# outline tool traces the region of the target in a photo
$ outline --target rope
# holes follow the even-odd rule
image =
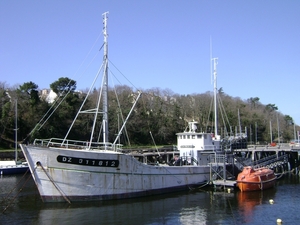
[[[43,170],[47,176],[54,186],[66,201],[70,204],[71,204],[70,200],[67,198],[68,197],[63,194],[63,193],[55,183],[54,181],[47,172],[40,162],[36,163],[39,165],[40,165]]]
[[[12,199],[9,203],[4,209],[2,212],[3,215],[4,213],[11,205],[15,200],[19,194],[23,189],[25,185],[31,177],[32,176],[28,176],[28,177],[21,187],[18,192]],[[28,168],[27,170],[24,175],[23,175],[19,181],[15,186],[4,198],[1,203],[5,202],[8,198],[11,193],[15,190],[22,180],[27,174],[29,170]],[[35,168],[34,171],[36,168],[35,166]]]
[[[208,185],[209,185],[210,181],[207,182],[199,187],[197,188],[200,189]]]
[[[62,95],[62,93],[56,98],[54,102],[49,109],[44,115],[30,132],[21,142],[22,143],[24,143],[27,138],[33,134],[37,129],[39,132],[40,128],[41,130],[45,124],[50,118],[57,109],[62,103],[67,96],[71,91],[71,87],[69,90],[59,102],[59,100]],[[102,34],[102,31],[98,36],[94,43],[87,54],[75,73],[74,76],[78,73],[79,69],[81,68],[95,46],[98,40]],[[84,71],[85,73],[92,62],[93,62],[96,57],[99,53],[99,51],[103,48],[104,44],[103,44],[99,50],[94,56],[91,61],[88,65]],[[64,87],[63,92],[64,92],[69,85],[72,80],[71,78],[70,80],[66,86]],[[84,73],[78,78],[84,78]],[[51,111],[54,107],[54,109],[51,113]],[[76,82],[74,85],[76,86]]]

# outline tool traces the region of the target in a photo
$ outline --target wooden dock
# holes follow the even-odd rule
[[[215,180],[211,182],[214,183],[212,184],[216,186],[231,187],[235,187],[236,185],[236,181],[234,180]]]

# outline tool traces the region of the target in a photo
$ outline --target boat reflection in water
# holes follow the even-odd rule
[[[211,203],[209,193],[197,193],[177,194],[171,194],[148,197],[129,199],[105,201],[94,202],[76,203],[69,205],[61,203],[50,203],[43,205],[41,211],[40,209],[36,224],[74,224],[74,221],[79,224],[162,224],[180,224],[184,225],[197,224],[206,224],[207,220],[207,209]]]
[[[240,218],[243,218],[243,222],[247,223],[251,222],[254,216],[254,212],[257,206],[261,205],[266,204],[269,200],[274,198],[276,191],[276,189],[271,189],[263,191],[247,192],[237,192],[238,207],[241,214]]]

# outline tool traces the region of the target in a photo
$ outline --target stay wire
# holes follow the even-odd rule
[[[134,87],[135,87],[136,91],[137,90],[139,89],[136,87],[135,86],[121,71],[108,59],[110,63],[114,66],[115,70],[116,68],[117,70],[130,84]]]
[[[22,141],[23,144],[25,140],[34,133],[34,132],[38,127],[38,131],[41,129],[50,118],[71,91],[71,87],[67,93],[68,94],[65,94],[63,99],[59,102],[58,101],[62,95],[62,93],[59,95],[49,109],[35,126],[31,131]],[[87,54],[75,73],[75,75],[77,74],[79,70],[82,66],[85,61],[90,54],[92,50],[95,46],[99,39],[102,34],[102,32],[101,32],[96,39],[94,43]],[[83,77],[84,74],[88,68],[102,49],[104,45],[104,43],[103,43],[99,50],[94,56],[91,61],[88,65],[87,67],[80,77],[80,78]],[[71,80],[69,82],[63,90],[64,92],[70,83],[71,81]],[[54,107],[54,110],[51,112],[51,111]],[[50,112],[50,115],[47,114],[49,114]],[[56,104],[56,108],[55,106]]]

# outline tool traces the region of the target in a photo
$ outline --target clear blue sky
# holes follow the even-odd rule
[[[281,113],[292,116],[298,125],[300,122],[299,92],[300,80],[300,1],[296,0],[244,0],[137,0],[29,0],[1,0],[0,6],[0,81],[10,86],[18,85],[31,81],[37,84],[40,89],[49,88],[49,84],[61,77],[68,77],[77,81],[77,88],[82,89],[88,88],[95,74],[92,66],[87,69],[88,75],[82,75],[83,71],[79,69],[95,40],[99,37],[94,54],[100,49],[103,40],[102,31],[102,13],[109,11],[108,29],[109,37],[109,59],[137,88],[146,89],[156,88],[169,89],[175,93],[182,94],[204,93],[213,89],[210,74],[210,37],[213,44],[213,56],[218,58],[218,88],[222,88],[226,94],[246,100],[251,97],[259,97],[262,104],[275,104]],[[99,67],[103,52],[95,59]],[[84,63],[88,64],[89,59]]]

